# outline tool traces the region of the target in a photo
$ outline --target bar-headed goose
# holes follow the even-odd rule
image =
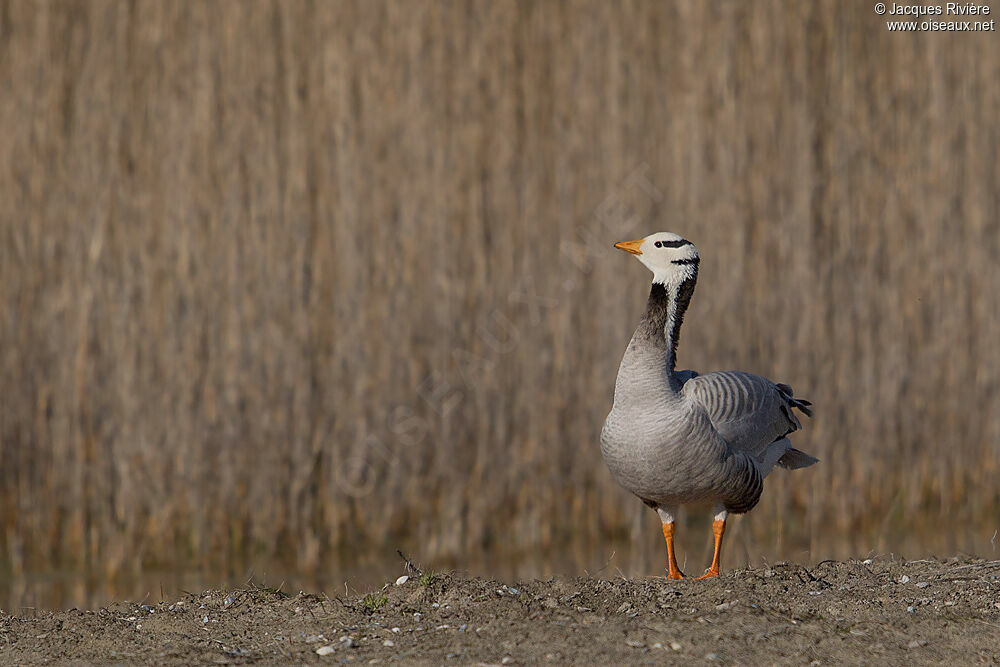
[[[703,374],[675,370],[676,349],[683,317],[695,288],[700,258],[694,244],[675,234],[661,231],[640,240],[617,243],[616,247],[630,253],[653,272],[653,281],[645,312],[625,352],[618,373],[612,410],[606,419],[601,436],[602,454],[616,481],[659,513],[667,548],[670,579],[684,578],[677,565],[673,544],[675,509],[682,504],[705,502],[715,504],[713,563],[702,578],[719,575],[722,538],[728,513],[746,513],[758,503],[764,479],[776,464],[792,470],[817,463],[817,459],[792,447],[787,436],[802,426],[793,413],[793,408],[811,416],[810,402],[795,398],[790,387],[746,372],[726,371]]]

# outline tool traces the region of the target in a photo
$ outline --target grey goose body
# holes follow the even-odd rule
[[[763,480],[776,465],[792,469],[812,465],[816,459],[792,447],[787,436],[802,427],[793,410],[811,414],[808,402],[795,398],[790,387],[739,370],[701,374],[675,370],[676,350],[683,317],[693,293],[700,261],[694,245],[674,234],[661,232],[641,240],[616,244],[636,256],[655,274],[644,314],[624,354],[616,381],[614,403],[601,434],[601,450],[609,469],[620,484],[659,512],[667,542],[670,577],[680,578],[672,550],[673,518],[678,505],[701,502],[715,505],[716,554],[707,576],[717,575],[726,514],[747,512],[757,504],[763,488]]]

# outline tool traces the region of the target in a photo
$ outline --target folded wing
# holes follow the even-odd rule
[[[757,463],[762,474],[766,475],[775,463],[790,468],[804,467],[816,463],[816,459],[791,447],[786,436],[802,427],[792,409],[798,409],[811,417],[810,402],[795,398],[789,385],[774,383],[764,377],[737,371],[722,371],[709,373],[690,378],[683,384],[682,394],[697,407],[703,409],[717,432],[733,450],[745,452]]]

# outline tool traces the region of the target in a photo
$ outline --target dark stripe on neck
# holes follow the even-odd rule
[[[673,371],[676,363],[676,352],[679,341],[680,331],[685,313],[689,305],[695,288],[697,276],[697,271],[691,277],[683,281],[676,289],[676,297],[677,303],[673,323],[673,328],[669,335],[667,342],[670,347],[668,355],[668,366],[669,370]]]
[[[658,346],[665,345],[664,329],[669,310],[671,297],[666,286],[661,283],[653,283],[647,303],[646,310],[637,331],[642,334],[643,338]]]
[[[692,258],[676,260],[672,260],[672,264],[685,265],[694,265],[698,264],[700,260],[696,257],[697,258]]]
[[[637,331],[646,341],[655,346],[664,348],[668,369],[673,372],[676,358],[676,350],[684,315],[688,307],[696,285],[697,269],[693,275],[678,285],[656,283],[652,284],[646,310]],[[672,312],[673,316],[672,326],[669,320]]]

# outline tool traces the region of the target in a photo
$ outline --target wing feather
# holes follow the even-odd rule
[[[682,386],[682,394],[703,408],[716,431],[734,449],[745,451],[755,457],[760,457],[770,444],[802,427],[792,411],[793,406],[809,414],[808,403],[794,398],[790,386],[774,383],[764,377],[737,371],[723,371],[704,374],[690,379]]]

